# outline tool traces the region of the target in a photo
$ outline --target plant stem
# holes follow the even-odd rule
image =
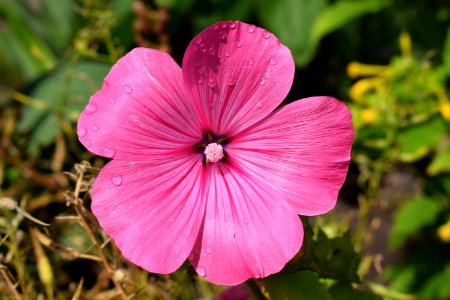
[[[254,279],[250,279],[245,282],[245,283],[250,290],[252,294],[252,298],[256,300],[267,300],[267,299],[262,292],[260,288]]]

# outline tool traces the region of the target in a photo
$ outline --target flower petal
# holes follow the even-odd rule
[[[199,234],[197,242],[189,258],[199,275],[204,276],[208,281],[218,284],[224,284],[233,285],[241,283],[249,278],[264,277],[280,271],[284,266],[299,250],[303,239],[303,231],[300,219],[295,212],[280,195],[255,176],[251,176],[237,166],[230,166],[226,163],[218,163],[208,167],[207,172],[205,191],[207,196],[207,201],[204,224]]]
[[[175,155],[198,142],[202,135],[196,115],[184,92],[181,69],[168,54],[157,50],[141,48],[136,48],[119,60],[112,68],[105,80],[101,89],[91,97],[89,103],[81,114],[78,123],[78,135],[82,144],[92,152],[101,156],[128,159],[133,155],[147,155],[158,156]]]
[[[174,271],[185,261],[192,249],[203,220],[205,204],[201,195],[201,184],[204,174],[200,156],[184,155],[174,159],[170,157],[159,161],[147,160],[131,164],[118,160],[112,160],[101,170],[93,186],[92,195],[92,209],[101,226],[113,239],[120,250],[127,259],[151,272],[162,273],[169,273]]]
[[[294,102],[280,109],[264,120],[233,138],[227,148],[227,154],[230,159],[271,183],[277,191],[281,193],[297,211],[300,215],[315,215],[325,213],[334,207],[340,189],[345,179],[350,159],[350,152],[353,139],[353,130],[351,114],[347,107],[341,102],[331,97],[312,97]]]
[[[286,96],[292,84],[295,66],[289,49],[282,45],[274,35],[264,29],[240,22],[227,21],[218,23],[207,28],[194,39],[187,48],[183,61],[183,78],[189,94],[196,107],[204,126],[219,136],[227,136],[245,128],[265,117],[277,107]]]

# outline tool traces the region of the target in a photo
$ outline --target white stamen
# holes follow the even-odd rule
[[[223,152],[223,147],[219,144],[215,143],[211,143],[207,145],[204,151],[205,157],[206,155],[207,162],[211,162],[214,163],[218,161],[224,157]]]

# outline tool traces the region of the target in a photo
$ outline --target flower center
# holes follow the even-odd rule
[[[213,163],[217,162],[223,158],[224,157],[223,152],[223,148],[220,144],[216,143],[209,143],[206,147],[204,151],[204,153],[206,157],[207,162],[211,162]]]

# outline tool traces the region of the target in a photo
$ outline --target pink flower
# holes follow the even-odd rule
[[[304,232],[298,214],[311,216],[325,213],[334,207],[339,190],[346,176],[353,137],[351,114],[344,104],[331,97],[312,97],[294,102],[276,110],[290,89],[294,74],[294,63],[290,51],[271,33],[261,28],[239,22],[225,21],[207,28],[192,41],[185,52],[182,70],[169,55],[158,50],[139,48],[132,50],[113,66],[101,89],[91,97],[78,122],[78,135],[82,144],[93,153],[112,159],[100,172],[92,188],[92,209],[102,227],[114,240],[126,258],[150,272],[172,273],[188,258],[199,275],[216,284],[238,284],[250,278],[264,277],[277,272],[300,250]]]

